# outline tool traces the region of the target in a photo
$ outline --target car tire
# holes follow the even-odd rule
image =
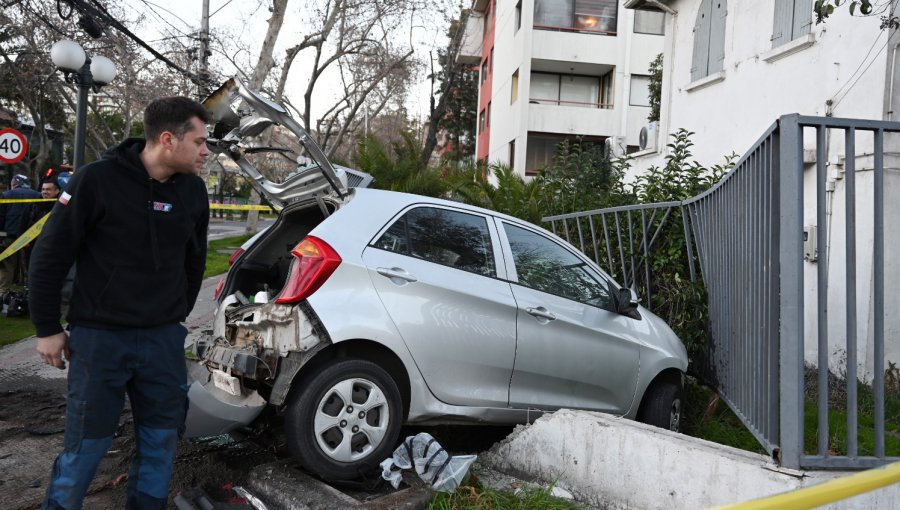
[[[680,433],[683,415],[684,399],[684,393],[680,383],[664,380],[653,384],[646,392],[638,415],[638,421],[651,425]]]
[[[396,384],[390,375],[376,364],[364,360],[351,359],[337,361],[323,366],[302,381],[294,390],[287,405],[285,419],[285,430],[288,446],[293,456],[304,468],[326,480],[347,480],[360,478],[373,472],[383,460],[391,455],[399,435],[403,414],[401,396]]]

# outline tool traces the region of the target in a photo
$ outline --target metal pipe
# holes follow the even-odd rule
[[[829,368],[828,349],[827,296],[828,287],[827,260],[827,222],[826,213],[827,199],[826,186],[827,182],[825,145],[827,132],[825,126],[817,126],[816,131],[816,189],[817,261],[817,302],[818,374],[818,454],[822,456],[828,456],[829,431],[828,414],[828,380]]]
[[[83,65],[79,70],[76,76],[75,81],[78,87],[78,98],[76,108],[76,123],[74,145],[73,165],[76,170],[80,168],[84,163],[85,143],[86,133],[88,93],[93,84],[93,77],[90,69],[91,59],[88,57]]]
[[[852,458],[857,457],[858,453],[857,374],[857,326],[856,263],[856,252],[855,149],[855,128],[850,128],[845,131],[845,200],[846,228],[845,232],[846,268],[846,291],[847,377],[847,455]]]

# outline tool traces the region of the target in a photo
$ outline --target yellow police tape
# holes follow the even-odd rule
[[[1,261],[12,255],[27,245],[38,236],[51,213],[48,213],[36,222],[0,254],[0,261]]]
[[[40,199],[0,199],[0,204],[17,203],[17,204],[26,203],[48,202],[52,202],[58,200],[54,198],[46,199],[42,198]]]
[[[718,507],[714,510],[797,510],[810,509],[841,500],[896,483],[900,482],[900,463],[894,463],[889,465],[836,479],[813,486],[786,493],[735,504]]]
[[[26,246],[39,235],[50,213],[49,213],[42,218],[28,229],[5,250],[0,255],[0,262]],[[218,204],[210,203],[209,208],[235,211],[250,211],[254,210],[268,212],[273,212],[272,207],[257,205],[223,204]],[[7,203],[23,203],[46,202],[56,201],[58,199],[0,199],[0,204]]]
[[[250,211],[253,210],[269,212],[273,212],[273,209],[271,207],[259,205],[250,205],[228,204],[220,204],[210,203],[209,206],[210,209],[235,210],[246,210]]]

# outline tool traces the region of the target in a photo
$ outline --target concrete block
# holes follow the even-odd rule
[[[572,492],[577,499],[593,506],[612,510],[641,509],[693,510],[744,501],[785,492],[822,482],[848,473],[824,472],[809,473],[780,468],[768,457],[694,438],[605,414],[561,409],[552,415],[546,415],[528,426],[520,426],[509,436],[481,456],[480,460],[491,468],[527,480],[558,483]],[[900,485],[896,485],[855,497],[825,508],[900,508]]]

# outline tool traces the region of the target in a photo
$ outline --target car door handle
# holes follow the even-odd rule
[[[532,316],[537,317],[543,318],[549,320],[555,320],[556,318],[555,314],[554,314],[543,307],[528,307],[525,311]]]
[[[416,282],[417,278],[411,275],[401,268],[393,267],[395,268],[389,268],[379,267],[375,270],[383,276],[393,279],[395,278],[409,282]]]

